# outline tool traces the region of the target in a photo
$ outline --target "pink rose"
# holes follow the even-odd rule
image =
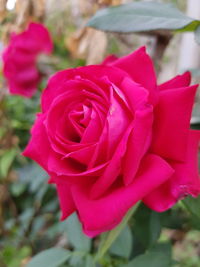
[[[52,52],[53,44],[50,35],[48,31],[42,24],[34,23],[30,23],[27,30],[19,34],[13,33],[10,40],[10,43],[3,53],[3,60],[4,64],[3,68],[3,72],[8,82],[9,90],[11,94],[18,94],[26,97],[30,97],[36,92],[38,84],[40,80],[40,74],[36,67],[38,55],[43,52],[48,54]]]
[[[129,55],[118,59],[111,58],[105,61],[107,65],[95,65],[66,70],[57,73],[51,78],[47,87],[42,96],[42,111],[39,115],[31,132],[32,138],[23,154],[38,162],[51,176],[50,182],[56,184],[62,212],[62,219],[66,218],[75,211],[77,212],[85,233],[91,237],[111,229],[119,224],[126,212],[137,202],[141,200],[152,209],[160,212],[168,209],[180,199],[189,194],[195,197],[200,193],[200,182],[197,167],[197,151],[200,138],[200,132],[190,130],[190,118],[197,85],[189,86],[191,75],[187,72],[159,86],[156,83],[156,77],[151,60],[143,47]]]

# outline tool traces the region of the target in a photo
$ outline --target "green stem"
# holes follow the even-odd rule
[[[97,262],[101,259],[111,246],[113,243],[117,238],[128,222],[129,220],[136,211],[140,203],[141,202],[138,202],[130,209],[129,210],[125,216],[120,224],[112,230],[102,235],[102,237],[103,237],[96,255],[94,260]]]

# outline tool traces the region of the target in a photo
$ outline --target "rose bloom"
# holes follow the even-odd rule
[[[30,23],[26,31],[19,34],[12,33],[11,37],[10,42],[8,46],[3,53],[3,73],[7,80],[10,93],[13,94],[17,94],[21,95],[25,97],[30,97],[37,91],[37,87],[39,83],[41,76],[37,68],[37,58],[39,54],[44,53],[48,54],[52,52],[53,44],[50,35],[48,31],[42,24],[36,23]]]
[[[23,154],[38,162],[50,175],[50,183],[56,184],[62,212],[62,219],[66,218],[72,213],[76,211],[83,226],[84,232],[89,236],[94,236],[104,231],[110,230],[121,222],[122,218],[133,205],[140,200],[153,210],[160,212],[167,210],[179,200],[188,195],[197,196],[200,192],[200,183],[197,164],[197,157],[200,131],[190,130],[190,118],[197,85],[190,86],[190,76],[189,71],[157,87],[155,72],[150,58],[143,47],[129,55],[118,59],[112,57],[108,58],[100,65],[94,65],[61,71],[54,75],[50,80],[42,96],[42,112],[38,115],[31,132],[32,137]]]

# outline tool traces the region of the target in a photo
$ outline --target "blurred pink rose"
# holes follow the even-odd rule
[[[200,132],[190,130],[190,118],[197,85],[190,86],[190,74],[187,72],[159,86],[156,83],[156,77],[151,59],[143,47],[129,55],[118,59],[112,58],[107,58],[104,64],[65,70],[57,73],[51,78],[47,87],[42,96],[42,112],[38,114],[36,122],[31,131],[32,137],[23,154],[38,162],[51,176],[50,182],[56,184],[62,212],[62,219],[66,218],[75,211],[77,212],[85,233],[91,237],[111,229],[119,224],[126,212],[137,202],[141,200],[152,209],[161,212],[167,210],[180,199],[189,194],[195,197],[200,193],[200,183],[197,166],[197,153],[200,136]]]
[[[27,30],[19,34],[13,33],[11,37],[10,42],[8,46],[5,50],[3,54],[3,61],[4,63],[3,68],[3,72],[8,82],[9,90],[11,94],[18,94],[26,97],[30,97],[36,92],[40,78],[40,74],[36,66],[37,62],[37,58],[40,53],[51,53],[53,48],[53,44],[50,35],[48,31],[42,24],[36,23],[30,23]]]

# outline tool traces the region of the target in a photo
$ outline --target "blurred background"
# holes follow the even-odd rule
[[[195,42],[193,33],[175,34],[170,34],[161,42],[159,48],[156,44],[156,36],[133,34],[105,33],[85,26],[88,20],[98,10],[104,7],[132,2],[127,0],[0,0],[0,54],[8,43],[12,32],[20,32],[24,30],[30,21],[37,21],[45,24],[51,33],[54,43],[54,53],[50,56],[41,56],[38,61],[38,67],[42,74],[43,78],[38,91],[31,99],[26,99],[19,96],[12,96],[8,94],[7,85],[2,73],[2,61],[0,68],[0,216],[0,267],[22,267],[26,265],[34,254],[51,247],[65,247],[80,254],[73,256],[69,266],[86,266],[83,262],[84,250],[91,252],[98,243],[98,239],[90,240],[82,235],[80,226],[73,215],[67,222],[59,222],[60,215],[58,201],[54,187],[47,184],[47,174],[37,165],[20,155],[29,139],[29,130],[34,121],[35,113],[39,111],[40,95],[47,82],[49,76],[59,70],[90,64],[100,64],[106,55],[113,54],[120,56],[131,52],[142,45],[146,45],[149,53],[155,62],[159,82],[163,82],[186,70],[190,70],[193,75],[193,82],[200,83],[200,46]],[[175,266],[186,267],[200,267],[200,229],[199,218],[195,215],[191,217],[183,204],[179,203],[171,210],[161,214],[157,214],[142,206],[134,218],[140,218],[140,225],[131,222],[129,228],[125,230],[127,235],[134,237],[127,242],[128,249],[123,249],[123,240],[119,240],[111,248],[101,266],[122,266],[130,255],[143,253],[152,238],[171,242]],[[165,0],[156,2],[172,3],[185,13],[194,18],[200,19],[200,0]],[[198,93],[192,120],[193,127],[198,129],[200,121],[199,95]],[[156,227],[152,226],[152,220],[154,220]]]

